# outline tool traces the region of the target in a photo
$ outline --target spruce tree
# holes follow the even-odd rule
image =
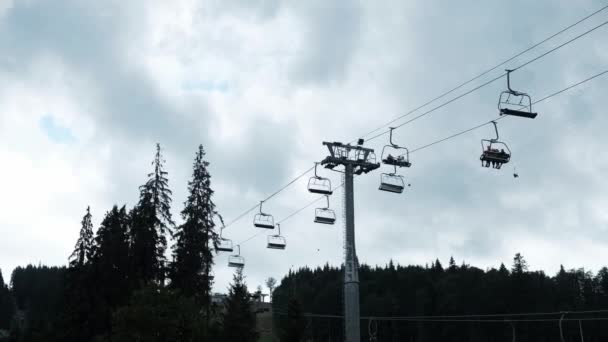
[[[11,320],[14,313],[14,305],[11,294],[7,286],[4,281],[1,270],[0,271],[0,329],[8,330],[10,326]]]
[[[70,255],[69,260],[70,267],[81,267],[88,263],[91,260],[93,247],[93,226],[91,220],[92,216],[90,212],[90,207],[87,207],[86,212],[81,222],[81,227],[79,237],[76,243],[73,253]]]
[[[129,264],[129,244],[127,231],[129,218],[125,207],[119,208],[115,205],[105,216],[95,238],[95,244],[93,262],[96,283],[105,303],[111,307],[125,304],[129,294],[128,290]]]
[[[213,191],[210,185],[210,175],[207,169],[209,163],[204,160],[205,152],[201,144],[194,159],[192,180],[188,184],[189,195],[185,203],[185,207],[181,213],[184,223],[178,227],[174,235],[176,242],[173,248],[173,259],[170,269],[171,286],[180,290],[182,294],[194,298],[207,310],[210,306],[210,294],[212,283],[210,274],[213,263],[213,252],[218,242],[218,235],[215,231],[214,217],[218,215],[215,209],[215,205],[212,200]]]
[[[148,174],[149,179],[144,185],[140,186],[140,198],[138,203],[131,212],[131,227],[130,231],[132,268],[136,287],[154,280],[159,283],[164,282],[166,262],[165,253],[167,246],[167,240],[166,235],[171,232],[174,223],[171,217],[170,209],[172,193],[168,186],[167,173],[164,169],[164,160],[161,153],[161,147],[157,143],[155,157],[152,163],[154,171]]]
[[[233,278],[233,282],[230,287],[228,296],[225,301],[225,309],[221,318],[223,341],[238,342],[253,342],[257,341],[258,334],[256,330],[256,318],[251,307],[251,299],[242,273],[242,269],[238,268]]]

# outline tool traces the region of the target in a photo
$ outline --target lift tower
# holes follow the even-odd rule
[[[362,147],[363,141],[361,138],[356,147],[338,142],[323,142],[323,145],[327,146],[330,155],[320,162],[327,168],[332,170],[339,165],[344,165],[344,183],[345,237],[344,282],[344,314],[345,342],[360,342],[360,319],[359,296],[358,262],[355,247],[354,206],[354,188],[353,180],[354,174],[360,175],[371,171],[380,167],[380,164],[375,162],[375,155],[373,149]]]

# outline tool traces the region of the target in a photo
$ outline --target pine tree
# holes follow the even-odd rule
[[[453,271],[457,269],[457,265],[456,267],[455,261],[453,257],[454,256],[451,256],[449,262],[448,270]]]
[[[93,260],[93,264],[95,271],[95,279],[104,301],[111,307],[124,304],[128,298],[129,256],[129,246],[127,229],[129,220],[125,207],[119,208],[115,205],[105,216],[95,238],[95,244]]]
[[[90,207],[87,207],[86,212],[81,222],[81,227],[79,237],[77,241],[73,252],[69,258],[70,260],[70,267],[81,267],[88,263],[91,260],[93,247],[93,226],[91,220],[92,216],[90,212]]]
[[[0,271],[0,329],[4,329],[8,330],[10,326],[11,319],[13,315],[14,311],[14,305],[11,294],[8,288],[4,281],[1,270]]]
[[[223,341],[238,342],[252,342],[257,341],[258,334],[256,330],[256,318],[251,308],[251,299],[242,273],[242,269],[238,268],[233,278],[233,282],[230,287],[228,296],[225,302],[225,310],[222,315],[222,321],[221,319],[222,329]]]
[[[210,175],[207,169],[209,163],[204,160],[205,152],[201,144],[194,160],[192,180],[188,183],[189,196],[181,213],[184,223],[178,227],[174,235],[176,242],[173,248],[173,259],[170,269],[171,287],[181,290],[181,293],[189,297],[193,297],[207,310],[210,306],[210,295],[212,283],[210,274],[213,263],[213,252],[218,242],[218,235],[215,231],[214,217],[218,215],[215,209],[215,205],[212,200],[213,191],[210,185]]]
[[[524,258],[520,253],[516,253],[516,254],[513,260],[512,273],[517,274],[521,274],[528,271],[528,267],[527,263]]]
[[[137,286],[153,281],[164,283],[167,241],[166,235],[171,232],[174,223],[171,217],[170,209],[172,193],[168,186],[167,172],[163,168],[165,162],[161,153],[161,147],[157,143],[155,157],[152,163],[154,171],[148,174],[149,179],[144,185],[140,186],[140,198],[138,203],[131,213],[131,227],[130,232],[132,269]]]

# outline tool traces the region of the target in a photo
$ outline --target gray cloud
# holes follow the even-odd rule
[[[410,109],[601,6],[589,0],[572,9],[567,2],[516,3],[493,5],[465,2],[438,5],[431,3],[312,2],[238,1],[183,4],[190,21],[161,16],[170,23],[163,26],[149,18],[157,3],[98,3],[29,1],[17,2],[0,17],[0,49],[11,52],[0,57],[1,82],[39,90],[45,79],[56,77],[65,86],[66,96],[93,123],[94,133],[63,149],[78,149],[73,155],[44,145],[45,152],[63,155],[75,171],[82,160],[102,160],[92,169],[101,188],[86,193],[68,194],[47,190],[64,222],[74,222],[73,227],[61,228],[61,241],[46,249],[37,240],[35,250],[9,250],[9,256],[0,255],[2,269],[31,261],[61,263],[70,252],[83,208],[63,209],[90,198],[94,205],[96,221],[113,202],[133,204],[137,197],[137,186],[144,182],[156,141],[165,146],[176,215],[181,207],[196,145],[204,143],[210,160],[218,207],[228,221],[323,157],[319,139],[352,138]],[[602,215],[608,183],[604,179],[608,166],[604,151],[606,122],[601,101],[606,83],[605,79],[537,105],[540,116],[536,121],[509,119],[499,122],[501,136],[511,147],[520,178],[513,179],[511,165],[500,172],[479,167],[480,140],[493,134],[490,126],[412,155],[413,168],[402,171],[412,186],[401,196],[378,192],[379,171],[356,179],[357,241],[361,262],[383,265],[391,258],[401,263],[424,263],[439,257],[444,262],[451,255],[482,267],[507,263],[516,251],[530,256],[532,266],[553,271],[562,263],[582,262],[581,266],[596,268],[602,261],[567,248],[575,235],[584,239],[575,246],[592,251],[603,247],[607,217]],[[283,224],[289,247],[284,253],[264,249],[264,234],[243,245],[249,283],[254,286],[270,275],[279,277],[291,267],[328,263],[339,265],[342,257],[341,226],[321,227],[312,223],[313,206]],[[608,49],[600,31],[515,73],[514,84],[538,98],[597,72]],[[505,85],[503,79],[397,131],[395,140],[413,148],[496,117],[496,98]],[[267,207],[279,220],[314,198],[305,191],[305,178],[269,202]],[[12,227],[6,243],[19,245],[42,229],[27,221]],[[225,232],[238,243],[256,233],[249,215]],[[219,255],[216,268],[217,290],[223,290],[230,278],[225,255]],[[225,84],[221,91],[183,89],[184,84]],[[332,198],[332,207],[341,215],[340,192]],[[387,137],[368,143],[379,152]],[[161,37],[151,43],[146,40],[154,31]],[[38,155],[28,154],[15,147],[15,151],[33,160]],[[40,60],[55,70],[40,71]],[[0,114],[12,109],[0,103]],[[512,62],[516,66],[533,55]],[[339,175],[329,174],[338,185]],[[27,145],[23,139],[12,146]]]

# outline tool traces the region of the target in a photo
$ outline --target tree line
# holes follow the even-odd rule
[[[182,223],[177,225],[171,216],[172,195],[160,145],[157,144],[151,170],[145,183],[139,187],[139,200],[133,208],[115,205],[105,214],[98,229],[94,233],[91,209],[87,208],[82,220],[79,235],[67,267],[28,266],[15,268],[11,277],[11,287],[6,286],[0,272],[0,330],[10,330],[9,341],[241,341],[256,341],[255,316],[250,309],[251,298],[241,270],[236,272],[224,305],[214,305],[211,301],[214,255],[219,240],[215,223],[223,221],[212,199],[214,193],[203,146],[199,146],[194,159],[192,177],[188,184],[188,195],[181,212]],[[173,241],[170,259],[166,257],[169,239]]]
[[[596,275],[583,269],[566,270],[562,267],[552,278],[541,271],[530,271],[522,254],[516,254],[510,270],[503,264],[498,267],[485,270],[465,264],[458,266],[452,257],[446,269],[438,260],[426,266],[397,266],[391,261],[388,265],[371,267],[365,264],[360,266],[360,305],[361,317],[421,317],[413,320],[384,320],[379,318],[371,322],[371,337],[369,318],[361,321],[362,341],[470,342],[503,341],[533,341],[538,342],[581,341],[581,330],[585,342],[608,341],[608,312],[575,313],[581,311],[608,309],[608,268],[604,267]],[[305,267],[288,273],[273,293],[273,312],[278,329],[295,341],[343,341],[343,320],[339,317],[343,312],[343,269],[326,265],[312,269]],[[463,321],[446,319],[438,321],[425,316],[471,315]],[[522,313],[558,313],[549,315],[521,316],[508,316]],[[483,318],[475,315],[498,314],[489,321],[478,322]],[[561,336],[559,326],[560,312],[565,312]]]

